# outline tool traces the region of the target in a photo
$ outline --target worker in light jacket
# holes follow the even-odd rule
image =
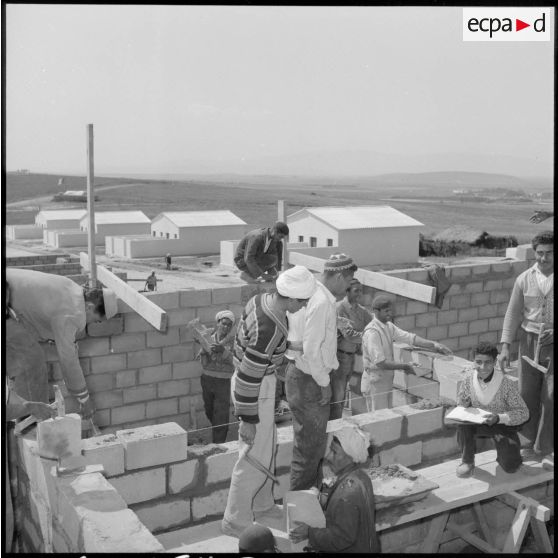
[[[6,321],[7,376],[14,379],[14,389],[26,400],[48,402],[48,379],[44,352],[39,343],[54,342],[58,355],[60,366],[67,390],[80,403],[80,413],[84,419],[92,417],[95,408],[89,394],[79,359],[76,335],[85,329],[87,324],[109,319],[117,313],[116,297],[113,291],[106,289],[85,289],[67,277],[30,270],[8,268],[5,273],[8,286],[8,313]]]

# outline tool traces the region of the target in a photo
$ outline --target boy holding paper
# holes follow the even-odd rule
[[[495,366],[498,354],[497,347],[493,343],[482,342],[475,348],[474,367],[461,384],[457,398],[457,406],[478,408],[491,413],[483,419],[481,424],[464,423],[457,426],[457,438],[462,451],[462,462],[457,468],[457,477],[470,477],[474,472],[475,437],[489,437],[494,439],[497,452],[497,461],[505,472],[510,473],[516,472],[522,463],[518,433],[519,427],[529,419],[529,412],[525,403],[519,393],[517,383]]]

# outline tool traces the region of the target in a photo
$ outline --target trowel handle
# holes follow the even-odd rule
[[[64,398],[60,389],[58,385],[53,386],[55,396],[55,400],[54,404],[57,411],[57,416],[61,417],[65,416],[65,403]]]

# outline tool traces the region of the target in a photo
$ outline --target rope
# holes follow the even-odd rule
[[[232,422],[224,423],[201,428],[193,430],[188,430],[188,434],[201,432],[225,426],[230,426],[237,425],[240,423],[237,421]],[[422,398],[420,395],[411,394],[406,390],[402,390],[395,388],[393,389],[374,393],[374,397],[375,396],[385,395],[391,393],[400,392],[405,393],[409,395]],[[353,401],[361,400],[365,400],[370,396],[352,396],[351,399]],[[336,404],[345,402],[345,397],[341,400],[337,401],[330,401],[329,406]],[[423,389],[430,388],[430,386],[417,386],[413,389],[419,390]],[[259,400],[265,400],[276,399],[275,397],[263,397]]]

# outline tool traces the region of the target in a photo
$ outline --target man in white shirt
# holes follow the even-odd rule
[[[319,464],[325,453],[327,441],[326,429],[330,411],[331,390],[329,373],[339,366],[336,354],[337,344],[337,324],[336,301],[344,296],[357,267],[351,257],[344,254],[334,254],[324,263],[324,270],[317,282],[318,288],[309,300],[306,308],[288,317],[289,323],[289,340],[292,346],[302,343],[302,352],[287,351],[287,357],[291,359],[286,372],[286,395],[293,417],[293,430],[294,438],[290,480],[291,490],[301,490],[308,489],[315,485],[318,479]]]
[[[520,431],[523,457],[543,456],[543,466],[553,469],[554,457],[553,410],[554,406],[553,389],[553,257],[554,235],[553,231],[545,231],[536,235],[532,241],[536,263],[517,277],[511,295],[504,319],[499,360],[502,370],[509,366],[510,346],[518,332],[519,344],[518,375],[520,393],[529,410],[530,418]],[[546,374],[540,371],[521,358],[524,354],[533,359],[540,331],[541,349],[538,361],[548,368]]]
[[[361,390],[366,399],[368,411],[372,411],[384,408],[391,408],[394,370],[400,369],[410,373],[414,373],[413,364],[394,361],[393,345],[396,341],[442,353],[446,355],[451,354],[451,350],[443,344],[431,341],[409,332],[404,331],[393,324],[393,301],[386,295],[379,294],[373,299],[372,306],[374,313],[374,318],[364,329],[362,344],[364,370],[361,381]]]

